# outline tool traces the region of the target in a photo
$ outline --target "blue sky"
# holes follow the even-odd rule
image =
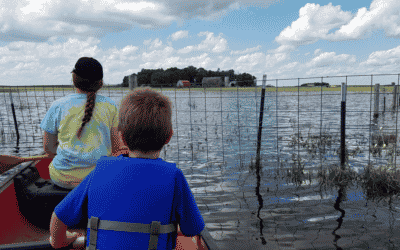
[[[143,68],[150,69],[175,67],[183,68],[191,65],[213,70],[225,70],[234,69],[236,73],[248,72],[261,80],[264,73],[269,79],[279,79],[317,77],[300,82],[320,81],[325,76],[386,74],[398,74],[400,58],[400,2],[394,0],[354,1],[302,1],[298,0],[230,1],[190,1],[172,0],[167,2],[159,0],[138,1],[120,0],[96,1],[73,0],[64,2],[39,0],[31,1],[20,1],[4,0],[0,12],[0,66],[2,77],[1,85],[36,85],[71,84],[70,72],[79,56],[91,56],[100,61],[104,69],[104,81],[109,84],[120,84],[125,75],[136,73]],[[389,84],[398,81],[398,75],[388,77],[378,76],[372,79],[373,83]],[[348,84],[371,84],[371,77],[348,78]],[[278,86],[296,85],[298,81],[279,81]],[[339,85],[344,78],[333,78],[324,81]]]

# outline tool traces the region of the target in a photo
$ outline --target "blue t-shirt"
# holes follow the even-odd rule
[[[135,223],[149,224],[153,221],[160,221],[164,225],[177,223],[185,236],[194,236],[200,233],[206,227],[189,186],[181,170],[173,163],[164,162],[161,158],[155,159],[129,158],[121,155],[117,157],[101,157],[93,171],[74,189],[68,195],[54,210],[58,218],[69,227],[73,227],[79,224],[82,220],[86,221],[93,216],[102,220],[106,220]],[[150,234],[146,233],[118,232],[116,231],[98,230],[97,249],[148,249]],[[176,247],[177,232],[159,235],[157,250],[172,249]],[[89,246],[90,236],[90,229],[88,229],[87,238],[87,246]]]
[[[114,101],[107,97],[96,94],[95,107],[91,119],[85,126],[83,130],[81,139],[77,139],[77,132],[81,126],[83,117],[84,116],[87,97],[86,94],[72,94],[54,101],[41,123],[40,127],[45,131],[51,134],[58,134],[58,143],[57,154],[52,162],[56,170],[70,170],[76,168],[86,168],[95,166],[98,159],[102,156],[111,156],[111,128],[118,127],[118,111],[117,106]]]

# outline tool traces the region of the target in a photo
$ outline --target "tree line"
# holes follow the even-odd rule
[[[201,86],[202,81],[204,77],[223,77],[228,76],[230,81],[237,81],[237,86],[254,86],[255,77],[248,73],[236,74],[233,69],[221,72],[219,68],[217,71],[207,70],[203,68],[197,68],[193,66],[191,66],[181,69],[179,69],[176,67],[169,68],[165,70],[161,68],[162,69],[142,69],[137,75],[138,86],[165,87],[176,87],[178,80],[188,80],[192,85],[196,85]],[[121,85],[123,87],[129,87],[129,76],[125,76]]]

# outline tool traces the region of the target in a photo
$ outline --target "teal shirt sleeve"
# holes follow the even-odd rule
[[[51,134],[57,134],[60,123],[61,117],[61,110],[58,105],[54,102],[49,109],[46,114],[40,125],[41,129]]]
[[[95,171],[93,171],[87,176],[86,176],[84,180],[75,188],[56,206],[54,211],[57,216],[63,223],[69,227],[73,227],[79,224],[83,220],[88,220],[88,192],[93,175]]]

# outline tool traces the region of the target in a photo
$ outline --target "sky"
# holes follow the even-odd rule
[[[233,70],[237,73],[250,73],[257,78],[257,86],[262,84],[263,74],[267,76],[267,84],[282,86],[295,86],[307,82],[326,82],[339,85],[342,81],[352,85],[382,84],[399,83],[400,64],[400,0],[365,0],[305,1],[301,0],[223,1],[150,0],[144,1],[120,0],[0,0],[0,85],[14,86],[19,85],[62,85],[71,84],[71,71],[79,58],[85,56],[96,58],[103,66],[105,84],[121,84],[124,76],[139,72],[142,68],[151,69],[176,67],[184,68],[190,65],[208,70]],[[356,78],[349,75],[370,75]],[[389,76],[379,76],[379,74],[394,74]]]

